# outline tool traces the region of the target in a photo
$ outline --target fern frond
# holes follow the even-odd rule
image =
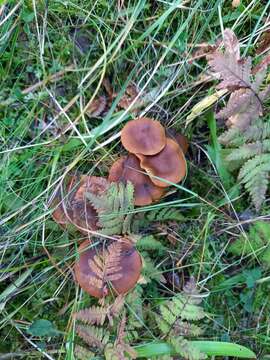
[[[262,204],[265,199],[269,183],[268,178],[270,170],[269,162],[270,158],[270,121],[262,121],[263,109],[263,104],[270,95],[270,85],[262,87],[266,75],[267,67],[269,63],[269,57],[267,57],[251,70],[251,58],[240,58],[240,51],[239,42],[231,29],[224,30],[224,42],[225,52],[218,49],[209,56],[209,64],[212,69],[217,72],[221,80],[217,88],[222,88],[227,87],[231,92],[227,105],[217,114],[217,118],[222,118],[227,119],[227,126],[230,128],[219,137],[220,144],[221,143],[229,148],[230,153],[225,159],[228,169],[232,171],[240,168],[238,179],[243,186],[247,189],[254,205],[258,212]]]
[[[107,345],[105,349],[104,355],[106,360],[127,360],[126,353],[130,356],[128,357],[134,359],[138,356],[137,355],[136,351],[133,349],[126,343],[124,338],[126,337],[125,329],[126,325],[126,315],[124,314],[118,326],[117,333],[117,337],[114,345],[110,344]]]
[[[112,326],[112,322],[113,318],[118,317],[120,313],[120,312],[123,308],[124,307],[124,303],[125,299],[123,295],[119,295],[114,301],[112,305],[108,306],[107,311],[107,315],[110,323]]]
[[[193,336],[199,336],[202,332],[201,328],[193,322],[204,318],[205,314],[202,308],[198,305],[201,301],[196,285],[195,279],[191,277],[189,282],[186,283],[182,292],[174,297],[170,300],[166,301],[159,306],[160,314],[156,317],[156,321],[162,335],[166,337],[166,339],[174,348],[178,354],[187,359],[192,359],[194,360],[207,358],[205,355],[193,347],[191,342],[186,338]]]
[[[221,52],[219,49],[215,51],[208,56],[208,62],[213,71],[217,73],[222,80],[217,87],[217,88],[221,89],[226,88],[244,88],[251,87],[251,58],[248,58],[240,60],[239,42],[235,35],[229,28],[224,31],[224,43],[225,51]],[[231,46],[233,42],[234,46]]]
[[[233,146],[233,145],[238,146],[243,144],[244,143],[244,139],[241,135],[241,130],[236,127],[231,127],[222,134],[219,138],[220,143],[224,145],[228,145]]]
[[[253,142],[251,143],[245,144],[234,150],[231,153],[227,158],[228,161],[239,161],[244,159],[248,159],[255,156],[265,152],[270,152],[270,141],[269,139],[265,139],[265,140]]]
[[[103,325],[107,315],[107,309],[103,307],[93,306],[92,307],[85,309],[79,311],[73,314],[74,318],[86,324],[90,324],[91,325],[95,324],[99,325]]]
[[[153,280],[160,281],[162,273],[161,275],[161,273],[157,271],[156,267],[153,261],[147,253],[141,253],[141,255],[143,259],[143,275],[146,279],[148,282],[150,279]]]
[[[259,173],[262,172],[270,171],[270,154],[260,154],[249,160],[244,164],[240,170],[238,177],[238,179],[244,183],[248,183],[251,179]]]
[[[120,264],[121,258],[122,246],[120,242],[116,241],[109,245],[107,249],[103,249],[101,254],[95,255],[94,258],[89,260],[89,266],[91,270],[95,275],[90,278],[89,281],[94,282],[93,285],[100,289],[102,289],[106,283],[113,281],[119,280],[122,276],[122,268]]]
[[[129,182],[125,185],[121,183],[113,183],[108,187],[107,191],[103,193],[99,196],[94,195],[91,193],[87,193],[86,196],[93,206],[97,212],[99,217],[99,221],[98,223],[101,228],[100,232],[106,235],[119,235],[129,233],[131,232],[130,228],[133,215],[132,214],[134,207],[134,188],[131,182]]]
[[[136,242],[136,248],[138,248],[140,250],[156,250],[160,251],[165,249],[165,248],[160,241],[156,240],[154,236],[153,235],[149,235],[141,238]]]
[[[183,215],[180,213],[179,209],[175,208],[168,207],[164,207],[164,208],[152,210],[145,214],[148,221],[152,222],[157,221],[157,222],[176,221],[183,221],[184,219]]]
[[[184,294],[178,294],[170,301],[166,303],[161,305],[160,310],[162,314],[164,319],[171,325],[177,318],[181,318],[183,320],[199,320],[205,317],[205,313],[201,307],[195,304],[193,298]],[[195,302],[198,300],[196,298]]]
[[[117,337],[116,342],[119,343],[123,343],[124,341],[125,335],[126,337],[125,329],[126,325],[126,321],[127,321],[125,313],[123,314],[125,315],[123,315],[121,320],[118,326],[117,333]]]
[[[269,138],[270,138],[270,122],[264,122],[260,119],[257,119],[256,122],[246,129],[246,130],[243,134],[243,136],[246,142],[262,140]]]
[[[126,302],[128,306],[129,311],[128,314],[128,325],[127,332],[128,338],[133,340],[137,340],[138,336],[138,332],[135,330],[142,328],[144,323],[143,301],[142,299],[143,291],[142,287],[138,285],[135,288],[132,292],[128,294],[126,298]]]
[[[95,358],[95,354],[89,350],[84,347],[80,346],[81,345],[76,345],[74,351],[75,359],[82,360],[88,360],[93,359]]]
[[[192,343],[185,339],[181,337],[172,337],[170,340],[171,345],[175,348],[176,352],[186,359],[193,360],[207,359],[207,354],[202,353],[196,348],[192,345]]]
[[[270,268],[270,224],[265,221],[258,221],[250,227],[248,235],[248,239],[242,235],[229,246],[228,250],[235,255],[239,256],[246,255],[250,255],[254,254],[254,256],[261,261],[266,268]]]
[[[77,335],[85,341],[89,346],[99,348],[97,349],[103,350],[109,339],[109,335],[102,329],[104,328],[99,328],[92,326],[93,327],[81,325],[77,325],[76,327],[76,331]]]
[[[194,324],[187,322],[177,320],[173,327],[173,331],[174,335],[181,336],[190,337],[188,336],[196,337],[200,336],[203,332],[201,328],[198,326]]]
[[[228,119],[228,125],[232,127],[237,127],[242,131],[246,130],[251,123],[259,117],[262,112],[262,106],[260,100],[254,94],[254,92],[248,89],[240,89],[233,92],[230,96],[229,100],[227,104],[216,116],[217,118]]]
[[[120,344],[114,345],[110,343],[110,344],[107,345],[104,352],[105,360],[127,360],[128,358],[135,359],[136,359],[137,355],[136,351],[127,344]],[[129,356],[129,357],[126,356],[126,352]]]
[[[244,177],[243,181],[245,184],[245,187],[248,191],[252,199],[253,204],[254,204],[257,211],[260,209],[265,199],[268,186],[269,182],[269,174],[268,170],[267,172],[262,171],[259,166],[258,172],[247,182],[245,183],[245,179]]]

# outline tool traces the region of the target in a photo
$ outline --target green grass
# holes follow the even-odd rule
[[[98,1],[81,0],[51,1],[39,0],[5,1],[0,2],[0,260],[0,359],[22,358],[27,359],[73,359],[74,344],[77,340],[71,315],[73,311],[95,302],[73,282],[72,264],[76,258],[78,235],[64,231],[53,222],[48,202],[58,184],[69,171],[106,177],[111,164],[123,151],[119,141],[120,131],[124,123],[134,116],[127,111],[118,111],[116,105],[129,83],[134,83],[149,96],[140,114],[154,117],[164,125],[187,135],[191,143],[188,155],[188,174],[184,183],[173,188],[177,191],[158,205],[162,208],[172,203],[178,206],[184,217],[175,230],[176,246],[170,245],[164,236],[159,237],[167,249],[153,259],[158,280],[142,286],[145,317],[139,319],[142,326],[133,346],[160,340],[157,329],[152,329],[149,319],[161,300],[178,292],[177,288],[159,278],[174,274],[180,283],[193,275],[202,291],[208,295],[204,300],[204,308],[209,315],[204,325],[205,335],[195,340],[227,341],[248,347],[261,358],[270,353],[269,326],[269,271],[251,254],[237,258],[226,250],[230,242],[242,236],[247,236],[249,223],[261,219],[269,219],[269,200],[259,214],[255,213],[246,194],[235,189],[236,179],[222,168],[217,137],[224,128],[207,114],[202,114],[185,127],[186,119],[194,105],[214,91],[214,81],[204,82],[202,76],[208,75],[205,60],[191,61],[196,45],[204,42],[213,43],[226,27],[233,28],[241,41],[243,53],[253,54],[258,36],[269,24],[269,1],[243,0],[238,8],[232,8],[231,1],[202,0],[176,1]],[[104,119],[89,118],[85,113],[85,105],[98,94],[103,93],[102,79],[109,77],[118,95]],[[29,326],[37,319],[47,319],[61,332],[56,336],[33,336],[28,331]]]

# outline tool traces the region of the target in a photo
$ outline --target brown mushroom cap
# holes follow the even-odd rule
[[[165,148],[159,153],[155,155],[151,156],[146,156],[139,154],[135,154],[140,160],[140,166],[151,176],[156,176],[173,183],[177,183],[185,177],[186,171],[186,163],[184,155],[182,151],[177,143],[171,139],[167,138],[167,142]],[[152,182],[156,185],[160,187],[168,187],[169,185],[167,182],[151,177]]]
[[[105,178],[93,176],[82,176],[81,178],[73,176],[69,179],[67,186],[63,186],[62,191],[58,191],[52,203],[53,206],[57,206],[52,215],[55,221],[65,228],[69,224],[75,225],[78,230],[84,234],[88,234],[88,230],[96,231],[98,228],[97,224],[98,216],[96,211],[86,198],[86,193],[89,192],[99,195],[106,190],[109,184]]]
[[[178,143],[178,144],[182,150],[185,156],[185,154],[186,154],[189,147],[189,144],[187,138],[183,135],[178,133],[176,134],[172,137],[174,141]]]
[[[130,241],[122,238],[121,241],[121,250],[120,271],[119,269],[120,278],[117,279],[110,282],[110,285],[104,281],[101,288],[96,286],[94,281],[99,279],[98,278],[89,265],[89,261],[93,260],[95,256],[102,256],[104,249],[103,245],[87,249],[89,246],[89,240],[84,241],[79,247],[80,256],[74,267],[76,280],[82,288],[85,291],[94,297],[101,298],[109,294],[109,289],[112,289],[115,294],[124,294],[134,287],[139,279],[142,266],[142,261],[140,256]]]
[[[170,128],[168,129],[166,129],[166,131],[167,137],[168,137],[175,141],[181,148],[185,156],[189,147],[189,143],[187,137],[175,131],[174,129]]]
[[[87,176],[83,175],[81,178],[79,185],[75,191],[71,201],[71,205],[73,213],[73,222],[80,232],[84,233],[88,233],[87,229],[88,230],[96,231],[98,228],[97,224],[98,220],[98,215],[96,211],[89,201],[88,202],[86,195],[88,191],[94,194],[99,196],[106,190],[108,186],[108,182],[105,178],[93,176]]]
[[[136,156],[130,154],[127,156],[122,157],[115,162],[112,166],[110,170],[108,180],[111,182],[121,182],[125,183],[130,180],[134,186],[134,204],[138,206],[150,205],[153,201],[159,200],[164,194],[164,189],[160,188],[153,183],[147,175],[143,173],[145,171],[140,167],[140,163]]]
[[[146,117],[142,117],[128,122],[124,127],[121,132],[121,141],[125,149],[130,152],[135,154],[138,153],[145,155],[153,155],[158,153],[165,147],[166,143],[166,138],[165,131],[163,127],[159,122]]]

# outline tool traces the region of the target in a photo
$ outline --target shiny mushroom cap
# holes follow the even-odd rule
[[[134,287],[139,279],[142,266],[142,261],[140,255],[135,249],[132,243],[126,239],[122,238],[117,241],[115,241],[106,247],[102,245],[95,247],[89,248],[89,240],[84,241],[80,246],[79,249],[80,256],[74,267],[76,280],[84,291],[95,297],[100,298],[107,296],[111,289],[114,294],[124,294]],[[115,274],[108,273],[107,277],[112,279],[108,281],[99,264],[104,264],[110,255],[110,251],[114,251],[114,259],[119,256],[117,266],[115,263]]]
[[[131,153],[139,153],[145,155],[153,155],[158,153],[165,147],[166,143],[166,138],[165,131],[163,127],[159,122],[146,117],[142,117],[128,122],[124,127],[121,132],[121,141],[125,149]]]
[[[129,180],[134,186],[134,204],[137,206],[141,206],[148,205],[155,201],[160,199],[164,194],[164,189],[160,188],[152,183],[148,175],[145,174],[143,169],[140,167],[140,163],[138,159],[135,155],[130,154],[130,155],[122,157],[115,162],[112,166],[110,170],[108,180],[111,182],[121,182],[125,183]]]
[[[167,187],[171,185],[166,182],[167,181],[174,183],[177,183],[185,177],[186,173],[186,163],[185,158],[183,152],[177,143],[171,139],[167,138],[167,142],[165,148],[159,153],[155,155],[151,156],[146,156],[139,154],[135,154],[140,160],[140,165],[151,177],[152,182],[156,185],[160,187]],[[161,178],[160,180],[152,176],[154,176]],[[165,182],[161,179],[167,180]]]

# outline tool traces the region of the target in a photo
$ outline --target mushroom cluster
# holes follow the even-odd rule
[[[123,147],[130,153],[126,156],[123,156],[114,163],[110,170],[108,180],[111,182],[124,182],[131,181],[134,186],[134,191],[135,205],[140,206],[148,205],[155,201],[159,200],[165,193],[167,187],[173,183],[178,183],[186,176],[186,166],[185,155],[188,145],[184,135],[167,136],[164,127],[157,121],[147,117],[143,117],[128,122],[121,132],[121,140]]]
[[[142,266],[142,261],[131,240],[114,236],[114,240],[109,242],[102,242],[97,246],[92,245],[91,237],[84,241],[79,247],[79,258],[74,267],[75,275],[76,280],[83,290],[95,297],[101,298],[106,296],[111,293],[118,294],[124,294],[133,288],[136,284],[139,278]],[[86,194],[90,192],[98,196],[102,194],[108,189],[109,183],[105,178],[93,176],[70,176],[65,183],[60,188],[56,194],[51,205],[55,207],[52,216],[57,223],[64,228],[71,224],[79,231],[84,234],[88,234],[92,231],[98,231],[98,215],[94,207],[87,199]]]
[[[164,196],[167,188],[170,184],[179,182],[186,176],[186,166],[185,155],[188,145],[186,138],[178,134],[166,134],[165,130],[159,122],[149,118],[143,117],[128,122],[121,132],[121,141],[128,154],[119,158],[110,169],[108,179],[94,176],[69,176],[67,180],[56,193],[51,204],[55,209],[52,214],[54,220],[64,228],[71,224],[77,228],[81,233],[86,234],[99,230],[98,214],[92,203],[87,198],[87,192],[99,197],[108,190],[110,183],[115,182],[132,183],[134,187],[134,204],[138,206],[148,205]],[[124,294],[134,287],[139,278],[142,266],[142,260],[130,239],[114,236],[114,241],[105,241],[94,247],[90,237],[79,246],[80,256],[74,267],[76,280],[85,291],[95,297],[100,298],[106,296],[111,292],[118,294]]]

